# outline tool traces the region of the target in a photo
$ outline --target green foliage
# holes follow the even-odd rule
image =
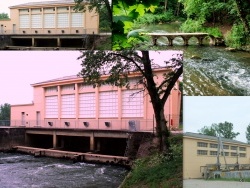
[[[159,2],[159,0],[152,1],[148,0],[140,1],[132,0],[134,1],[128,0],[114,0],[112,1],[113,7],[113,22],[112,27],[113,31],[112,35],[113,39],[112,40],[113,42],[112,47],[113,45],[113,50],[121,50],[134,47],[132,43],[131,45],[131,41],[128,41],[127,35],[132,29],[134,21],[138,18],[142,16],[147,12],[154,12],[154,11],[157,6]],[[139,40],[141,39],[137,37],[138,41]]]
[[[9,19],[9,17],[7,13],[0,13],[0,20]]]
[[[243,24],[234,24],[230,32],[227,33],[226,40],[226,44],[227,46],[240,49],[242,46],[246,44],[247,40],[247,36],[246,36]]]
[[[246,135],[247,143],[250,144],[250,123],[247,127],[247,129],[245,133]]]
[[[203,29],[204,19],[203,21],[199,20],[196,20],[188,19],[181,25],[180,30],[184,32],[201,32]]]
[[[99,27],[100,31],[111,31],[111,24],[112,24],[109,18],[107,8],[103,6],[104,7],[101,7],[99,14],[100,18],[99,19]]]
[[[5,104],[0,106],[0,120],[10,120],[10,104],[5,103]]]
[[[178,188],[182,187],[182,135],[177,135],[179,136],[174,136],[170,138],[171,148],[172,153],[170,158],[169,155],[165,155],[157,153],[147,157],[136,160],[133,167],[132,171],[129,176],[126,180],[122,187],[122,188],[133,187],[141,187],[142,184],[144,188],[145,187],[173,187]]]
[[[202,129],[198,130],[198,132],[205,135],[214,136],[221,136],[225,138],[232,139],[237,138],[235,137],[241,133],[237,132],[233,132],[233,124],[229,122],[225,121],[224,123],[214,124],[212,124],[209,128],[208,126],[204,126]]]

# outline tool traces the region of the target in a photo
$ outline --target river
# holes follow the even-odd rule
[[[128,172],[129,171],[122,167],[108,165],[83,163],[84,162],[73,163],[72,161],[45,157],[37,158],[30,155],[7,153],[0,153],[0,188],[40,188],[55,187],[66,188],[70,187],[75,188],[82,188],[86,187],[91,188],[117,188],[121,183],[125,177]]]
[[[235,52],[226,51],[224,47],[215,47],[209,45],[209,39],[204,39],[204,46],[197,46],[197,39],[191,38],[189,42],[190,46],[183,46],[183,42],[182,38],[178,37],[173,41],[174,45],[172,47],[165,45],[168,43],[166,38],[162,37],[156,41],[158,41],[158,47],[152,47],[152,49],[169,50],[182,50],[184,53],[184,71],[183,82],[184,88],[183,95],[194,96],[200,95],[203,96],[230,96],[241,96],[250,95],[250,53],[246,52],[239,51]],[[179,30],[180,23],[170,23],[172,24],[151,25],[143,28],[150,32],[178,32]],[[192,56],[195,57],[197,58],[193,60]],[[152,44],[152,41],[149,42]]]

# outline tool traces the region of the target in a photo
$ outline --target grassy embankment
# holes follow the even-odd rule
[[[152,154],[150,155],[136,160],[131,171],[122,184],[119,188],[139,188],[137,187],[146,188],[160,188],[158,187],[167,188],[180,188],[183,186],[182,175],[182,167],[183,169],[182,160],[182,135],[178,135],[176,136],[171,136],[169,140],[171,147],[171,154],[165,155],[157,153],[152,152]]]

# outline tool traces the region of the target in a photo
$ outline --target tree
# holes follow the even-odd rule
[[[109,20],[111,24],[112,20],[112,11],[111,6],[109,0],[91,0],[86,3],[86,1],[84,0],[74,0],[76,4],[75,6],[75,10],[80,11],[84,11],[84,12],[88,9],[89,11],[93,11],[94,10],[99,13],[102,11],[103,7],[104,5],[107,11],[107,17]]]
[[[0,13],[0,20],[5,19],[9,19],[9,17],[7,13]]]
[[[5,103],[5,104],[0,106],[0,120],[10,120],[10,104]]]
[[[238,15],[241,21],[242,22],[245,29],[246,34],[249,34],[250,32],[250,27],[249,22],[250,20],[247,19],[248,15],[249,17],[250,11],[250,2],[245,0],[235,0],[237,7],[237,9]]]
[[[247,143],[250,144],[250,123],[247,127],[246,134]]]
[[[183,65],[181,61],[182,57],[182,54],[176,54],[176,57],[169,62],[166,61],[164,67],[167,71],[163,74],[164,79],[162,83],[156,84],[154,78],[153,68],[157,64],[152,60],[150,59],[150,55],[148,51],[135,52],[131,50],[127,51],[122,51],[117,52],[113,51],[88,51],[82,52],[82,55],[77,59],[82,59],[82,69],[78,76],[83,77],[83,81],[89,84],[93,84],[94,87],[98,87],[104,84],[109,84],[121,87],[125,86],[129,89],[129,76],[131,71],[137,72],[141,74],[142,78],[138,84],[142,84],[144,88],[142,90],[146,90],[150,97],[152,104],[155,116],[156,124],[156,131],[158,143],[158,147],[159,151],[163,152],[167,152],[168,148],[167,139],[169,135],[166,124],[167,122],[165,118],[164,111],[164,106],[172,89],[177,81],[181,75],[183,71]],[[100,78],[103,74],[107,75],[107,79],[104,80]]]
[[[202,129],[198,130],[199,133],[211,136],[221,136],[225,138],[232,139],[237,138],[235,137],[241,133],[237,132],[233,132],[233,124],[229,122],[225,121],[224,123],[214,124],[211,125],[211,127],[204,126]]]

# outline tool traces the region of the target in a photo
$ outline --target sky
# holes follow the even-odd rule
[[[81,69],[81,61],[76,59],[80,56],[80,51],[14,51],[0,51],[0,104],[8,103],[11,104],[22,104],[31,103],[33,99],[33,88],[29,85],[35,83],[66,76],[76,75]]]
[[[24,3],[35,2],[48,1],[52,1],[50,0],[0,0],[0,13],[8,13],[9,17],[10,16],[10,12],[8,7],[15,5],[23,4]]]
[[[198,133],[198,130],[205,126],[210,126],[214,123],[218,124],[225,121],[233,123],[234,127],[234,132],[241,132],[236,138],[237,141],[247,142],[245,134],[247,126],[250,124],[250,96],[213,96],[209,97],[201,96],[184,96],[183,102],[183,107],[184,115],[183,113],[184,125],[184,132],[191,132]]]

